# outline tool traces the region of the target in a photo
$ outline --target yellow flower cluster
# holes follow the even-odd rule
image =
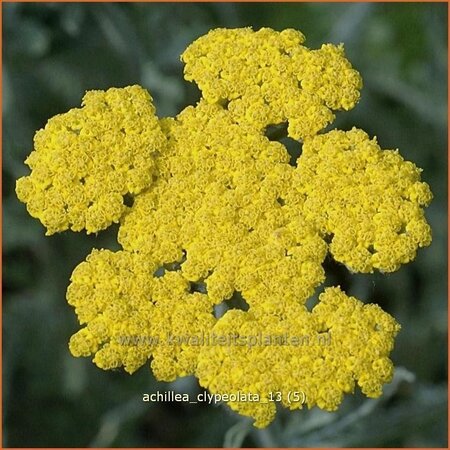
[[[356,382],[367,397],[377,397],[381,395],[383,384],[392,380],[393,366],[388,357],[393,347],[394,338],[400,328],[393,318],[376,305],[364,305],[353,297],[348,297],[338,288],[327,288],[320,298],[319,304],[310,312],[303,306],[293,305],[289,313],[280,315],[236,310],[229,311],[214,325],[213,332],[222,335],[234,335],[236,340],[251,336],[264,336],[273,340],[285,338],[277,345],[260,342],[253,345],[215,346],[204,346],[200,352],[197,372],[201,385],[219,394],[242,391],[256,395],[260,402],[229,402],[230,407],[241,414],[254,417],[256,427],[266,427],[273,419],[277,410],[273,398],[276,392],[282,405],[292,410],[302,408],[304,403],[310,408],[316,405],[320,408],[329,411],[336,411],[343,398],[343,393],[353,393]]]
[[[305,302],[324,279],[322,264],[327,252],[326,244],[314,227],[304,220],[302,213],[304,197],[290,187],[294,168],[288,164],[289,156],[283,144],[269,141],[264,135],[252,133],[233,122],[228,112],[219,106],[202,101],[195,107],[188,107],[174,119],[165,119],[163,128],[168,137],[168,151],[160,156],[158,163],[160,176],[153,188],[137,198],[136,202],[122,222],[119,232],[119,241],[125,250],[146,254],[161,264],[185,260],[181,266],[182,276],[191,281],[205,281],[210,297],[217,303],[232,296],[234,291],[240,291],[251,306],[279,309],[293,302]]]
[[[193,374],[196,366],[199,348],[195,346],[170,345],[166,336],[187,336],[193,334],[207,334],[216,322],[212,312],[212,303],[208,295],[190,291],[190,283],[178,272],[167,272],[164,276],[157,278],[153,276],[157,266],[148,259],[134,253],[120,251],[115,253],[107,250],[95,250],[73,272],[67,294],[68,303],[74,307],[80,323],[87,325],[71,337],[69,347],[73,356],[89,356],[95,353],[94,364],[103,369],[122,367],[131,374],[153,357],[152,368],[155,375],[159,380],[170,381],[177,377]]]
[[[307,197],[303,209],[305,216],[314,222],[322,234],[332,236],[330,251],[336,260],[343,263],[353,272],[373,272],[374,268],[384,272],[392,272],[415,258],[417,248],[427,246],[431,243],[431,230],[424,216],[422,207],[430,203],[432,195],[428,184],[420,181],[420,170],[411,162],[404,161],[397,151],[380,149],[375,139],[371,140],[365,132],[355,128],[348,132],[337,130],[305,140],[302,155],[295,171],[293,186]]]
[[[255,33],[250,27],[241,29],[219,29],[213,30],[190,45],[182,55],[182,59],[185,63],[185,78],[198,84],[203,96],[208,102],[226,105],[232,116],[238,123],[253,126],[258,130],[262,130],[269,125],[288,121],[288,133],[291,138],[298,139],[313,135],[324,129],[334,118],[332,111],[340,109],[351,110],[359,100],[362,83],[361,77],[344,56],[343,46],[324,45],[318,50],[311,50],[302,45],[305,39],[299,31],[289,29],[279,32],[264,27]]]
[[[70,350],[74,356],[92,356],[95,364],[102,369],[122,367],[131,374],[149,360],[156,379],[168,381],[193,373],[213,394],[258,394],[259,402],[228,401],[231,409],[254,418],[256,427],[264,427],[274,419],[277,402],[290,409],[315,406],[332,412],[340,405],[344,394],[353,392],[356,385],[369,397],[381,396],[382,385],[390,380],[394,369],[389,357],[399,325],[376,305],[365,305],[336,288],[327,288],[311,312],[305,304],[325,278],[322,264],[328,252],[354,272],[393,271],[415,258],[417,248],[429,245],[432,235],[422,210],[432,199],[428,185],[420,180],[420,169],[392,150],[383,150],[361,130],[321,132],[334,118],[332,110],[352,108],[358,101],[361,78],[345,58],[342,46],[324,45],[318,51],[303,47],[304,35],[291,29],[279,32],[264,28],[256,32],[246,28],[233,30],[217,29],[198,39],[183,53],[186,79],[197,81],[203,96],[196,106],[189,106],[173,118],[157,119],[150,95],[139,86],[86,93],[82,107],[52,119],[35,137],[36,148],[27,161],[33,172],[17,182],[17,193],[32,215],[39,218],[51,233],[68,229],[96,232],[120,220],[118,238],[122,251],[95,250],[74,270],[66,296],[84,327],[70,338]],[[294,166],[283,143],[271,140],[265,135],[268,125],[287,123],[289,136],[303,140],[303,151]],[[256,337],[287,336],[298,342],[241,345]],[[230,298],[243,297],[247,311],[232,309]],[[204,337],[214,335],[234,339],[219,346]],[[135,197],[131,208],[123,204],[127,193]]]
[[[155,167],[155,152],[164,147],[165,137],[160,128],[151,97],[146,90],[138,86],[132,86],[121,89],[112,88],[107,91],[90,91],[84,96],[82,109],[74,109],[50,119],[44,129],[37,131],[34,140],[35,148],[25,162],[32,170],[31,174],[18,180],[16,190],[18,198],[25,203],[31,216],[38,218],[47,229],[47,235],[66,230],[80,231],[86,229],[87,233],[99,232],[119,220],[125,210],[124,199],[125,194],[137,194],[151,185]]]

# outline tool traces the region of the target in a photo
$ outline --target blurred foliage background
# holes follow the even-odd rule
[[[447,447],[447,172],[447,4],[440,3],[198,3],[184,4],[166,3],[38,4],[3,3],[3,390],[4,446],[11,447],[199,447],[203,446],[292,447]],[[339,114],[334,126],[346,129],[357,126],[376,136],[382,148],[399,148],[403,156],[424,169],[423,179],[429,183],[436,197],[426,214],[434,230],[433,246],[419,252],[417,260],[393,274],[351,275],[340,266],[327,261],[328,284],[337,283],[366,302],[376,301],[403,325],[392,357],[398,369],[383,398],[371,401],[358,394],[348,397],[337,414],[318,410],[289,412],[281,410],[275,422],[265,430],[253,429],[249,421],[221,406],[166,403],[150,404],[142,402],[142,393],[170,390],[193,393],[200,391],[194,378],[188,377],[171,384],[157,382],[146,366],[132,376],[119,371],[103,372],[88,360],[71,358],[67,348],[68,337],[78,329],[73,310],[65,303],[65,292],[72,269],[95,247],[117,248],[114,229],[92,236],[71,233],[44,238],[44,227],[29,216],[14,195],[15,180],[28,172],[23,161],[32,149],[33,134],[54,115],[79,105],[85,91],[139,83],[152,91],[160,116],[173,115],[200,97],[196,87],[184,81],[179,56],[188,44],[213,27],[298,28],[306,34],[309,47],[316,48],[325,42],[345,43],[348,58],[362,74],[365,84],[361,102],[352,112]]]

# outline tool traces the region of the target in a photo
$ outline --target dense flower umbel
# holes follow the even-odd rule
[[[68,303],[74,306],[80,323],[87,325],[70,339],[70,350],[74,356],[88,356],[95,354],[94,363],[104,370],[123,366],[127,372],[132,373],[144,364],[153,355],[152,368],[155,375],[159,380],[170,381],[177,377],[193,374],[196,366],[199,346],[171,346],[166,340],[167,335],[180,336],[209,333],[216,320],[212,313],[212,302],[206,294],[189,292],[189,282],[178,272],[167,272],[163,277],[155,278],[153,274],[157,267],[151,260],[135,253],[103,251],[94,250],[89,257],[74,270],[67,293]]]
[[[107,91],[90,91],[83,97],[83,107],[57,116],[49,120],[45,128],[37,132],[34,139],[35,149],[25,161],[32,170],[31,175],[18,179],[16,191],[19,199],[27,204],[28,213],[40,220],[47,229],[47,235],[70,229],[74,231],[85,229],[89,233],[97,232],[118,221],[126,208],[123,201],[124,194],[137,194],[151,184],[155,166],[154,152],[164,147],[165,137],[161,131],[149,93],[138,85],[122,89],[112,88]]]
[[[353,272],[392,271],[414,259],[418,247],[430,245],[432,232],[422,213],[433,197],[427,184],[420,181],[420,169],[391,150],[383,150],[361,130],[321,132],[334,119],[333,110],[350,110],[358,101],[362,80],[344,56],[343,47],[328,44],[317,50],[307,49],[301,32],[245,29],[216,29],[196,41],[183,53],[186,80],[198,82],[203,98],[173,118],[157,119],[150,95],[138,86],[86,93],[82,108],[54,117],[35,137],[35,150],[26,161],[33,172],[17,182],[17,196],[26,203],[31,215],[40,219],[49,234],[65,230],[96,232],[120,220],[118,238],[122,251],[95,250],[74,270],[66,296],[84,327],[72,336],[69,346],[73,356],[92,356],[95,364],[103,369],[122,367],[131,374],[149,361],[156,379],[167,381],[194,373],[201,384],[215,394],[258,394],[259,402],[229,401],[231,409],[254,418],[256,427],[265,427],[275,418],[276,400],[289,409],[317,406],[330,412],[337,409],[345,393],[352,393],[357,384],[367,397],[381,396],[383,384],[390,381],[394,369],[389,357],[399,325],[376,305],[365,305],[336,287],[326,288],[311,312],[305,304],[325,278],[322,264],[328,252]],[[268,125],[287,123],[289,136],[303,141],[303,152],[294,165],[283,143],[270,140],[265,134]],[[227,304],[237,291],[247,304],[248,311],[232,309],[219,317],[217,305]],[[124,196],[133,195],[134,205],[125,207]],[[226,343],[212,342],[208,336],[226,337]],[[248,346],[256,336],[264,341]],[[276,341],[278,335],[289,341]]]
[[[314,227],[302,217],[304,195],[292,188],[293,167],[288,164],[289,156],[283,144],[269,141],[264,135],[252,133],[232,121],[228,112],[217,105],[209,105],[202,101],[194,108],[190,106],[175,119],[166,119],[162,126],[168,137],[168,151],[158,159],[160,177],[153,188],[137,198],[134,206],[124,219],[119,232],[119,241],[126,250],[147,254],[161,264],[181,260],[184,253],[187,260],[181,265],[182,274],[190,281],[206,281],[209,296],[218,303],[232,295],[234,291],[241,291],[250,305],[257,307],[280,308],[292,302],[305,302],[324,278],[322,263],[327,251],[326,244]]]
[[[353,108],[359,99],[362,83],[359,73],[353,69],[344,55],[343,47],[328,44],[317,50],[311,50],[301,45],[305,39],[302,33],[290,29],[278,32],[265,27],[254,33],[249,27],[241,29],[219,29],[213,30],[190,45],[182,55],[182,59],[185,63],[185,78],[198,84],[204,98],[209,102],[228,103],[228,109],[237,123],[250,124],[260,131],[267,125],[289,121],[288,133],[290,137],[297,139],[316,134],[334,120],[333,110],[341,109],[348,110]]]
[[[403,160],[397,151],[380,149],[375,139],[371,140],[365,132],[354,128],[348,132],[337,130],[305,140],[302,156],[298,160],[293,186],[307,196],[303,209],[307,218],[314,221],[321,233],[333,236],[330,247],[330,252],[336,260],[346,264],[349,269],[355,272],[372,272],[374,268],[391,273],[415,258],[417,248],[430,245],[431,239],[431,230],[425,219],[422,208],[430,203],[432,195],[428,185],[420,180],[420,170],[413,163]]]
[[[381,393],[381,385],[391,379],[393,368],[388,356],[393,346],[393,340],[399,329],[395,320],[376,305],[364,305],[353,297],[348,297],[338,288],[327,288],[320,298],[319,304],[310,313],[302,306],[292,304],[290,311],[283,314],[262,314],[258,312],[234,310],[229,311],[214,325],[213,332],[221,335],[234,334],[238,336],[260,335],[269,336],[287,336],[285,345],[260,345],[204,346],[199,355],[197,373],[201,384],[214,392],[222,393],[242,391],[260,395],[261,402],[230,402],[231,408],[243,414],[255,417],[255,426],[266,426],[275,416],[275,404],[270,400],[273,393],[281,393],[281,404],[291,409],[301,409],[304,401],[308,407],[316,406],[329,411],[335,411],[343,399],[343,394],[353,392],[356,382],[368,397],[378,397]],[[294,392],[304,393],[305,397],[294,398]],[[331,333],[328,342],[326,333]],[[293,337],[301,337],[297,342]]]

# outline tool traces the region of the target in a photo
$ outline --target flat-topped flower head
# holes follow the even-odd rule
[[[48,121],[47,125],[36,133],[34,140],[35,149],[25,161],[31,169],[31,174],[18,180],[16,190],[19,199],[25,203],[30,214],[39,219],[46,228],[48,235],[66,230],[80,231],[84,229],[89,233],[97,232],[118,221],[125,210],[124,196],[128,194],[134,195],[151,185],[155,169],[154,154],[165,146],[165,138],[160,128],[150,94],[138,85],[124,88],[112,88],[106,91],[88,91],[84,97],[82,107],[54,117]]]
[[[391,380],[394,368],[389,356],[400,325],[379,307],[348,296],[337,287],[325,289],[312,311],[305,305],[326,277],[322,265],[328,253],[352,272],[393,271],[414,259],[418,248],[431,244],[431,232],[423,211],[433,198],[428,185],[419,178],[421,170],[392,150],[384,150],[362,130],[322,132],[334,118],[333,110],[349,110],[357,104],[362,80],[345,57],[343,47],[327,44],[314,51],[304,46],[304,36],[296,30],[215,29],[191,44],[183,54],[186,79],[198,83],[203,97],[173,118],[157,119],[150,95],[138,86],[86,93],[82,108],[55,117],[35,136],[35,149],[26,161],[33,172],[17,181],[17,194],[32,216],[43,222],[48,234],[66,230],[97,232],[118,221],[120,251],[94,250],[73,272],[66,296],[82,328],[70,338],[69,349],[74,356],[90,357],[103,370],[122,367],[130,374],[149,363],[156,379],[167,382],[193,373],[211,393],[257,395],[258,401],[229,400],[228,405],[238,413],[254,418],[256,427],[265,427],[274,419],[278,403],[291,410],[316,407],[333,412],[357,386],[368,398],[381,396],[383,384]],[[292,139],[303,140],[303,151],[296,163],[281,142],[269,138],[267,127],[283,123]],[[133,204],[126,207],[125,196],[132,196]]]

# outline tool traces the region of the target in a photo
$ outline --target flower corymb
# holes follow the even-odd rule
[[[20,200],[26,203],[30,215],[39,219],[47,229],[47,235],[70,229],[76,232],[84,229],[89,233],[100,231],[119,220],[126,208],[123,201],[124,195],[138,193],[151,184],[155,165],[153,154],[164,146],[165,138],[160,128],[150,96],[147,91],[136,85],[122,89],[112,88],[105,92],[99,91],[86,92],[81,109],[73,109],[64,114],[58,115],[49,120],[45,128],[37,132],[34,140],[35,148],[25,162],[32,170],[31,175],[18,180],[16,191]]]
[[[357,386],[367,397],[378,397],[393,374],[393,362],[389,359],[400,325],[378,306],[347,296],[339,286],[325,288],[312,310],[306,303],[325,280],[323,264],[328,254],[352,272],[392,272],[414,259],[418,248],[431,244],[431,230],[422,211],[432,200],[431,188],[421,180],[421,169],[401,157],[398,150],[384,150],[361,129],[323,131],[334,119],[334,111],[352,109],[358,102],[363,80],[347,59],[342,45],[326,44],[316,51],[304,46],[305,37],[296,30],[215,29],[191,44],[182,55],[186,80],[197,83],[203,95],[196,105],[187,107],[173,118],[157,118],[150,94],[139,86],[87,92],[82,107],[57,116],[35,135],[35,148],[26,161],[32,173],[17,181],[16,193],[33,217],[38,218],[50,234],[67,230],[95,233],[118,221],[120,251],[95,250],[73,272],[66,296],[83,327],[70,338],[69,349],[74,356],[90,357],[102,369],[124,368],[130,374],[149,362],[156,379],[167,381],[193,374],[210,393],[237,399],[227,402],[234,411],[254,418],[256,427],[266,427],[275,417],[277,402],[289,409],[318,407],[331,412],[338,408],[345,393],[353,393]],[[301,155],[294,161],[285,146],[267,133],[274,124],[303,145]],[[259,402],[240,402],[238,393],[258,395]],[[304,397],[290,398],[290,392],[302,392]],[[126,196],[134,200],[127,207]]]
[[[228,109],[234,120],[261,130],[269,124],[288,122],[288,135],[296,139],[316,134],[334,120],[332,111],[340,109],[349,110],[353,108],[359,99],[362,82],[358,72],[353,69],[344,55],[343,47],[328,44],[317,50],[311,50],[302,45],[305,39],[302,33],[291,29],[285,30],[280,33],[265,27],[255,33],[249,28],[241,29],[217,29],[200,38],[190,45],[182,55],[182,59],[185,63],[185,78],[198,84],[206,101],[214,103],[228,103]]]

